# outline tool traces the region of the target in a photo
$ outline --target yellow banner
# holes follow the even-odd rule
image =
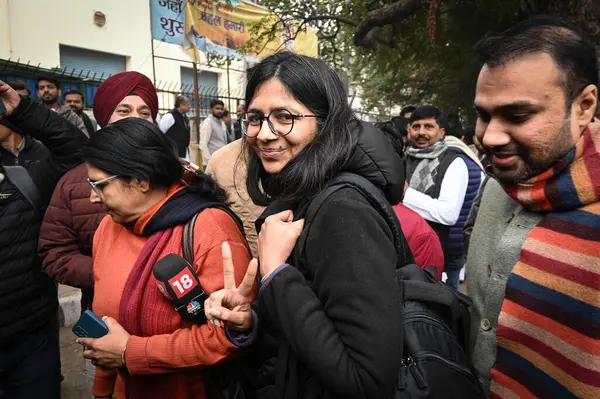
[[[233,51],[247,44],[250,39],[249,29],[264,18],[271,19],[274,24],[277,20],[277,16],[271,13],[267,9],[241,0],[238,4],[216,4],[211,0],[188,0],[186,16],[186,32],[191,32],[195,38],[197,47],[201,50],[225,54],[229,50]],[[290,38],[289,27],[283,27],[279,24],[278,30],[272,39],[264,47],[247,55],[263,58],[279,50],[286,48],[305,55],[318,56],[318,42],[316,34],[311,30],[298,34],[295,40],[285,40]]]

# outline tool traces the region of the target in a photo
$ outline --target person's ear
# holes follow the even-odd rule
[[[571,106],[571,112],[572,118],[576,119],[577,125],[581,131],[586,128],[589,123],[593,120],[598,104],[598,88],[594,85],[588,85],[577,97],[573,102]]]
[[[148,180],[144,179],[133,178],[132,180],[132,184],[134,185],[144,194],[148,193],[150,190],[150,184]]]

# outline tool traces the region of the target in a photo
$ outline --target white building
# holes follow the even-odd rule
[[[191,58],[180,46],[151,39],[150,5],[148,0],[0,0],[0,60],[9,60],[48,69],[60,67],[66,75],[72,74],[74,78],[96,81],[121,71],[139,71],[154,81],[158,88],[177,93],[183,87],[193,87],[193,76]],[[200,66],[199,83],[202,91],[214,97],[222,97],[227,105],[235,112],[238,99],[228,100],[224,97],[242,97],[245,78],[243,62],[233,60],[230,66],[229,83],[226,69]],[[162,111],[173,107],[174,93],[158,93]],[[0,76],[21,77],[23,70],[7,68],[0,65]]]

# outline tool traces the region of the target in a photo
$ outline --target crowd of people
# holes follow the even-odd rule
[[[266,58],[249,70],[244,104],[238,105],[235,121],[221,100],[213,100],[199,131],[203,168],[189,162],[191,101],[183,95],[175,100],[175,108],[159,119],[157,89],[147,77],[134,71],[115,74],[101,84],[93,100],[93,120],[83,111],[85,96],[76,90],[64,93],[65,105],[59,104],[60,82],[45,77],[37,80],[39,103],[31,99],[29,89],[20,82],[0,83],[0,366],[0,398],[60,398],[61,369],[59,345],[57,283],[82,288],[82,311],[89,309],[105,321],[109,333],[99,338],[77,338],[95,373],[90,395],[105,398],[376,398],[431,397],[432,384],[444,384],[445,398],[458,397],[447,370],[470,377],[478,398],[547,398],[598,397],[600,393],[600,292],[600,122],[595,117],[598,107],[598,53],[582,32],[557,18],[537,17],[481,41],[476,48],[482,62],[475,93],[476,125],[463,127],[459,116],[430,105],[407,106],[391,121],[374,124],[357,119],[349,105],[345,86],[336,72],[321,60],[282,51]],[[405,296],[431,293],[402,292],[403,268],[415,264],[422,268],[423,289],[467,306],[470,313],[469,343],[461,350],[470,366],[461,368],[447,359],[443,376],[427,374],[426,360],[405,355]],[[176,280],[180,287],[201,286],[202,303],[190,302],[188,311],[203,308],[198,318],[184,318],[156,274],[155,266],[174,254],[184,259],[198,280]],[[467,278],[467,296],[459,293],[460,281]],[[452,336],[455,325],[439,327]]]

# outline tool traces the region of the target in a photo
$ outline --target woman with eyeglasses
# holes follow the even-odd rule
[[[150,122],[139,118],[127,118],[115,122],[95,133],[84,151],[92,202],[104,205],[108,213],[96,231],[93,250],[95,290],[93,309],[98,316],[103,317],[110,331],[100,339],[78,339],[86,347],[83,355],[98,367],[93,394],[96,398],[160,399],[206,398],[205,368],[231,356],[243,342],[210,323],[183,319],[173,305],[162,293],[153,274],[153,266],[168,254],[183,254],[183,226],[197,214],[193,230],[193,268],[199,278],[201,287],[209,294],[224,288],[222,244],[228,242],[227,252],[233,255],[232,270],[242,278],[246,272],[250,257],[241,226],[225,203],[225,194],[210,177],[182,165],[167,137]],[[188,289],[190,279],[183,276],[171,285]]]
[[[259,398],[388,398],[394,392],[401,360],[402,330],[400,321],[401,299],[396,279],[396,264],[409,261],[397,255],[392,232],[384,218],[360,191],[350,187],[345,187],[328,196],[317,211],[310,226],[304,225],[303,219],[313,199],[325,189],[330,181],[343,172],[360,175],[384,192],[389,202],[398,203],[402,197],[404,181],[402,160],[389,144],[382,133],[369,124],[358,122],[348,104],[346,91],[338,75],[321,60],[285,52],[268,57],[250,71],[246,94],[247,113],[242,118],[248,168],[247,188],[254,201],[268,206],[258,222],[261,284],[257,300],[253,305],[254,315],[246,308],[242,311],[233,307],[249,301],[235,289],[225,289],[225,294],[236,298],[233,304],[222,305],[218,293],[212,296],[205,307],[209,319],[214,322],[239,325],[246,320],[249,327],[258,322],[258,335],[252,360],[257,362],[249,376]],[[303,253],[292,257],[300,233],[309,228]]]

